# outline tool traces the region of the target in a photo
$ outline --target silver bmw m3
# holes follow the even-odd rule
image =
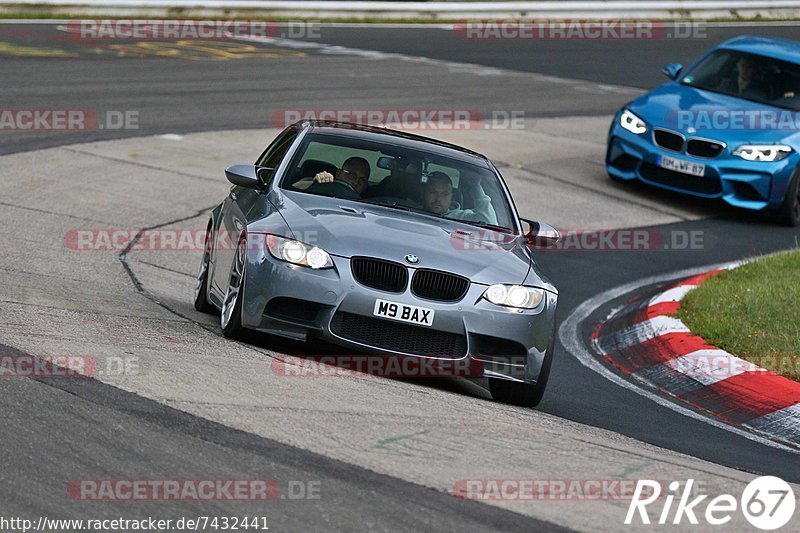
[[[223,335],[234,338],[247,329],[303,340],[315,337],[350,349],[383,357],[416,358],[465,362],[487,379],[494,399],[527,407],[539,404],[546,386],[553,355],[557,290],[538,268],[531,250],[531,239],[552,244],[560,235],[548,225],[520,219],[500,173],[486,157],[455,145],[392,130],[344,123],[303,121],[286,128],[252,165],[235,165],[225,170],[232,185],[229,196],[211,213],[195,293],[195,309],[205,312],[219,312]]]

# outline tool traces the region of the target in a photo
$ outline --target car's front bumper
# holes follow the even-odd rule
[[[705,198],[718,198],[733,206],[754,210],[772,209],[781,205],[789,183],[797,165],[796,154],[777,162],[759,162],[747,161],[731,154],[729,146],[716,158],[708,159],[671,151],[655,145],[649,132],[637,135],[623,129],[616,118],[609,132],[606,159],[606,171],[613,177],[625,180],[636,179],[653,186]],[[657,159],[662,155],[677,158],[706,165],[705,176],[699,177],[660,168]]]
[[[557,295],[547,291],[541,304],[533,310],[518,310],[494,305],[482,298],[486,285],[471,283],[465,297],[456,303],[440,302],[416,297],[408,288],[402,293],[389,293],[361,285],[353,279],[348,258],[333,256],[334,269],[318,270],[293,265],[277,260],[264,250],[250,250],[248,255],[242,310],[242,326],[268,333],[297,339],[318,338],[370,355],[391,356],[403,355],[431,359],[461,361],[479,374],[533,383],[537,381],[547,350],[552,350]],[[433,326],[419,326],[373,316],[376,298],[434,310]]]

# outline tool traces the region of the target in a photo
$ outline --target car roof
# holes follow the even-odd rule
[[[311,132],[337,135],[359,139],[390,143],[399,147],[428,152],[433,154],[467,162],[488,168],[492,168],[487,158],[483,155],[457,145],[434,139],[401,131],[361,124],[316,120],[307,120],[296,123],[299,129],[307,129]]]
[[[744,35],[726,41],[717,46],[718,49],[726,49],[755,54],[791,62],[796,64],[800,64],[800,41],[767,37]]]

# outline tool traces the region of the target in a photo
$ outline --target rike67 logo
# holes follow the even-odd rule
[[[698,517],[703,518],[708,525],[717,526],[729,523],[738,509],[751,525],[762,530],[774,530],[785,526],[793,517],[796,504],[795,495],[790,485],[778,477],[764,476],[753,480],[745,487],[740,499],[728,494],[719,495],[707,501],[708,494],[693,494],[694,480],[689,478],[682,487],[679,481],[669,482],[667,495],[662,494],[662,486],[660,482],[652,480],[638,480],[624,523],[628,525],[635,523],[650,524],[654,522],[661,525],[669,524],[680,525],[685,518],[692,526],[700,523]],[[652,508],[654,503],[664,496],[664,503],[660,510]],[[655,516],[650,517],[650,511],[656,511]]]

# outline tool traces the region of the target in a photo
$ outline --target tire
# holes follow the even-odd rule
[[[204,313],[213,314],[216,312],[216,308],[209,302],[207,293],[209,269],[211,250],[211,244],[213,233],[213,226],[210,222],[206,234],[206,241],[203,254],[201,261],[199,270],[197,275],[194,293],[194,306],[196,310]]]
[[[787,226],[794,227],[800,225],[800,171],[796,171],[787,189],[785,197],[782,206],[775,212],[775,217],[778,222]]]
[[[538,378],[536,384],[523,383],[507,380],[495,378],[489,378],[489,389],[493,399],[503,403],[525,407],[536,407],[541,401],[546,389],[552,363],[552,356],[553,349],[552,346],[546,352],[544,361]]]
[[[244,329],[241,324],[241,316],[244,282],[246,262],[246,238],[243,237],[239,240],[232,264],[228,286],[223,302],[220,318],[220,325],[224,336],[233,339],[240,338]]]

